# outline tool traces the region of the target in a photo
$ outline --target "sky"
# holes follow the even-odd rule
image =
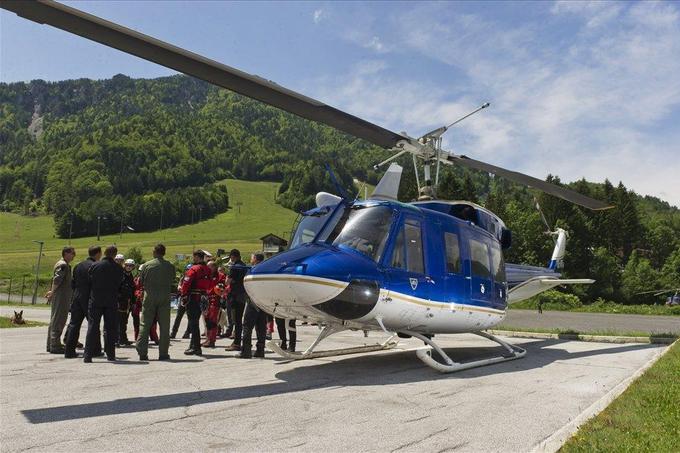
[[[447,150],[541,178],[551,173],[568,182],[583,178],[593,181],[621,182],[642,195],[653,195],[680,207],[680,3],[670,2],[391,2],[219,2],[183,1],[78,2],[65,3],[285,86],[394,131],[416,136],[451,122],[487,101],[492,106],[452,128],[443,138]],[[174,74],[171,70],[47,26],[40,26],[3,10],[0,14],[0,82],[82,78],[105,79],[119,73],[148,78]]]

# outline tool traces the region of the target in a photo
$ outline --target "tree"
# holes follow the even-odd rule
[[[660,302],[658,297],[651,294],[640,294],[659,289],[660,279],[659,272],[655,270],[647,259],[640,257],[637,251],[632,253],[630,258],[624,269],[622,276],[622,289],[623,295],[627,303],[633,304],[635,303],[652,304]]]

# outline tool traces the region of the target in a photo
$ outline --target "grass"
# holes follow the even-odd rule
[[[578,335],[601,336],[615,336],[636,337],[676,339],[680,336],[676,333],[657,332],[633,331],[596,330],[588,331],[578,331],[573,329],[551,328],[531,328],[508,326],[501,324],[492,330],[503,331],[537,333],[544,333],[562,335],[566,337],[572,337]]]
[[[637,380],[618,398],[601,413],[583,425],[575,435],[560,449],[560,453],[595,452],[680,452],[680,387],[680,342],[676,341],[669,351]]]
[[[543,305],[543,311],[563,311],[578,312],[599,313],[622,314],[662,315],[671,316],[680,316],[680,306],[671,307],[663,305],[644,305],[640,304],[634,305],[627,305],[611,303],[595,303],[578,307],[569,306],[555,303],[547,303]],[[510,305],[509,309],[518,309],[537,310],[535,301],[530,299]]]
[[[2,316],[0,319],[0,328],[10,328],[31,327],[46,326],[49,324],[45,323],[36,321],[25,321],[25,324],[16,325],[11,323],[11,318]]]
[[[232,209],[213,218],[195,224],[145,233],[128,233],[102,236],[100,242],[94,237],[77,238],[71,241],[77,252],[76,262],[83,259],[89,246],[96,243],[103,245],[116,244],[123,254],[133,247],[139,247],[145,259],[150,259],[152,246],[159,241],[167,246],[169,258],[179,254],[189,255],[193,249],[200,248],[215,252],[219,247],[228,250],[238,248],[245,254],[261,249],[260,237],[270,233],[288,238],[297,213],[280,206],[274,200],[279,184],[271,182],[253,182],[228,179],[221,182],[228,187]],[[0,213],[0,281],[0,292],[6,292],[9,276],[16,278],[13,284],[19,287],[11,292],[15,295],[21,285],[21,277],[33,275],[38,252],[38,245],[31,241],[40,240],[45,242],[41,262],[40,277],[46,279],[50,278],[52,266],[59,258],[62,247],[68,244],[68,239],[55,238],[53,220],[51,216],[28,217],[10,213]]]

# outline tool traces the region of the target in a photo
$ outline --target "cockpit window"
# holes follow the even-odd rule
[[[333,211],[333,207],[329,206],[326,206],[305,212],[296,229],[290,246],[291,249],[309,242],[313,241],[316,236],[330,217]]]
[[[385,247],[389,230],[392,223],[392,210],[386,206],[374,206],[370,207],[363,207],[351,209],[342,229],[333,242],[334,245],[345,246],[351,248],[368,256],[377,262],[382,257]]]

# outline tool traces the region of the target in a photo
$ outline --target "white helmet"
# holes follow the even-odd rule
[[[125,260],[124,264],[127,266],[128,265],[132,265],[134,266],[136,264],[134,260],[135,259],[129,259]]]
[[[125,258],[126,257],[122,254],[117,254],[114,259],[116,261],[123,261]]]

